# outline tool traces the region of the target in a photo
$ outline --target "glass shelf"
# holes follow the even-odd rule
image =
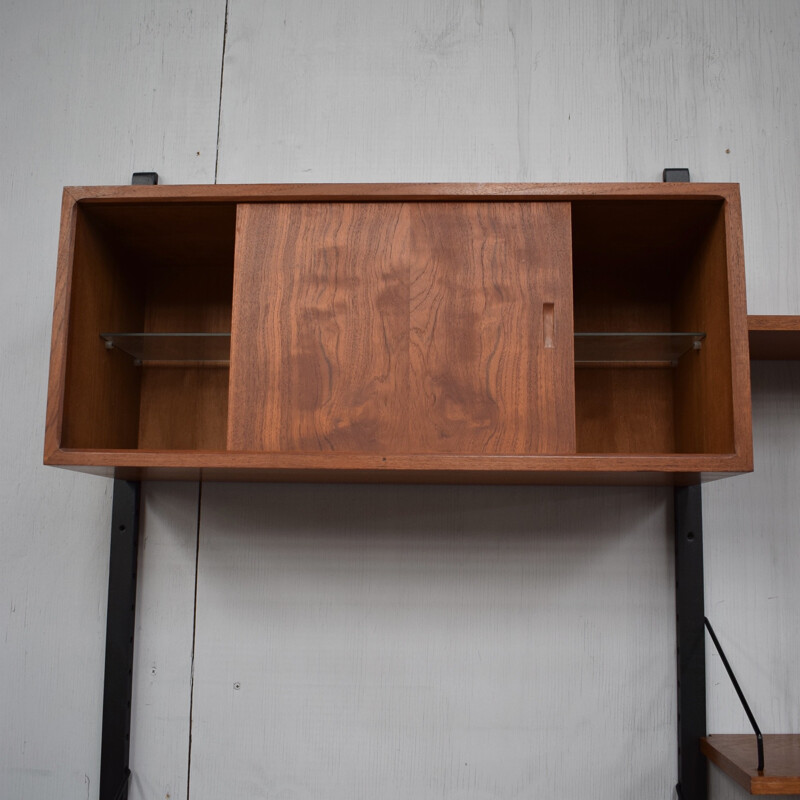
[[[118,349],[132,357],[136,365],[149,364],[204,364],[210,366],[224,366],[229,364],[230,354],[230,333],[101,333],[100,337],[107,349]]]
[[[652,366],[676,366],[680,357],[691,350],[700,350],[706,334],[698,332],[669,332],[645,333],[575,333],[574,344],[575,364],[579,366],[605,364],[609,365]]]
[[[682,355],[691,350],[700,350],[705,333],[687,332],[683,333],[576,333],[574,341],[575,364],[579,366],[609,364],[651,366],[675,366]],[[138,364],[187,364],[228,365],[230,357],[230,333],[101,333],[100,337],[107,349],[118,349],[126,353]]]

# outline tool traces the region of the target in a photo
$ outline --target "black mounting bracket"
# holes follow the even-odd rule
[[[746,714],[754,731],[756,738],[757,764],[757,771],[762,774],[764,770],[764,753],[763,736],[747,701],[723,649],[709,620],[704,617],[704,623],[712,640]]]
[[[663,182],[690,182],[690,173],[688,168],[664,168],[662,175]]]
[[[132,174],[131,185],[158,185],[158,173],[154,172],[136,172]]]

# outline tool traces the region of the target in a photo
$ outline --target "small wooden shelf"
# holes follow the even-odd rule
[[[705,756],[753,795],[790,795],[800,793],[800,734],[767,734],[763,735],[765,770],[761,773],[757,772],[756,737],[752,734],[716,734],[701,739],[701,751]]]
[[[800,316],[780,315],[748,315],[748,321],[750,356],[751,360],[800,360]]]

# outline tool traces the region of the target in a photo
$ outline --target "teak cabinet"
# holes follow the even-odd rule
[[[752,469],[748,340],[738,187],[730,184],[392,185],[69,187],[64,195],[55,306],[44,462],[128,478],[168,478],[515,483],[686,483]]]

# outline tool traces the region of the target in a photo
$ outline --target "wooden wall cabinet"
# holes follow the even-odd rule
[[[69,187],[64,194],[55,305],[44,463],[130,478],[537,483],[688,483],[752,469],[748,340],[738,187],[730,184],[386,185]]]

